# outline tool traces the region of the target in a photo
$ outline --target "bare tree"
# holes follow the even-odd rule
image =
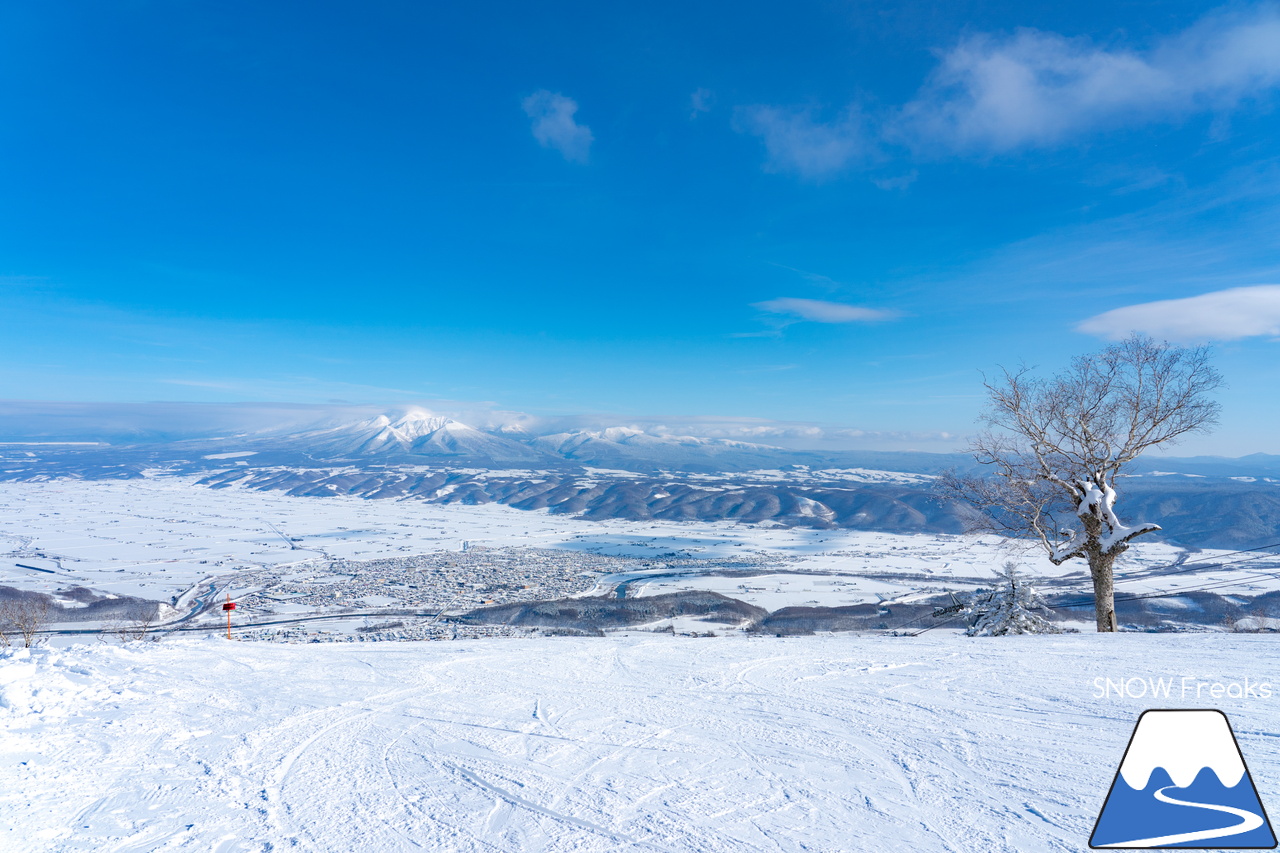
[[[49,612],[49,601],[40,595],[29,595],[23,597],[6,599],[0,602],[0,639],[4,646],[11,644],[7,633],[14,632],[22,636],[24,648],[30,648],[37,640],[37,636],[47,623]]]
[[[103,623],[98,639],[105,642],[114,636],[122,643],[147,640],[158,641],[159,637],[151,633],[157,618],[157,607],[153,604],[148,603],[135,606],[125,615]]]
[[[134,608],[131,614],[130,625],[132,632],[132,638],[136,640],[159,640],[158,636],[151,634],[152,628],[156,621],[158,614],[158,609],[155,604],[147,603]]]
[[[1154,523],[1123,524],[1115,512],[1116,480],[1128,464],[1150,447],[1173,442],[1186,433],[1207,431],[1216,424],[1220,406],[1210,395],[1224,384],[1205,347],[1183,348],[1135,335],[1093,354],[1075,358],[1069,368],[1049,379],[1036,378],[1028,367],[1004,371],[995,380],[984,380],[990,404],[981,419],[985,426],[967,449],[991,472],[986,476],[947,474],[938,483],[943,494],[977,508],[980,519],[973,529],[1038,541],[1056,566],[1076,557],[1087,559],[1093,583],[1097,631],[1115,631],[1113,564],[1135,537],[1162,529]]]

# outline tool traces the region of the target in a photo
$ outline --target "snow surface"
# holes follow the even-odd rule
[[[123,647],[99,645],[0,653],[0,848],[26,851],[481,851],[965,851],[1083,851],[1136,720],[1151,700],[1096,697],[1094,678],[1184,674],[1220,680],[1273,679],[1272,639],[1237,635],[1094,635],[969,639],[939,631],[919,638],[694,639],[635,635],[611,638],[297,645],[183,639]],[[1264,803],[1280,788],[1280,700],[1222,699]],[[1161,707],[1202,707],[1174,695]]]

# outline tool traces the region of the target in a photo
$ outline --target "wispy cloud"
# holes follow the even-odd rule
[[[624,424],[652,435],[675,437],[681,436],[726,439],[783,446],[819,446],[830,439],[831,429],[812,422],[785,421],[754,417],[732,416],[690,416],[615,414],[574,415],[545,419],[531,424],[531,431],[542,434],[581,429],[596,430]],[[854,437],[841,435],[839,441]]]
[[[835,324],[856,322],[860,323],[877,322],[895,319],[899,313],[890,310],[876,309],[842,303],[810,299],[786,297],[755,303],[751,306],[766,312],[810,321]]]
[[[908,173],[891,177],[877,178],[872,178],[872,183],[879,188],[887,191],[904,190],[914,183],[918,177],[918,170],[912,169]]]
[[[696,119],[699,114],[710,112],[714,98],[714,93],[710,90],[699,86],[690,96],[690,106],[691,108],[690,119]]]
[[[523,111],[532,119],[531,129],[534,137],[542,146],[557,150],[569,161],[583,163],[587,161],[594,137],[589,127],[578,123],[574,117],[579,105],[571,98],[542,89],[525,98],[522,102]]]
[[[766,365],[742,368],[735,371],[736,373],[750,375],[750,374],[773,373],[798,369],[800,364],[791,364]]]
[[[828,431],[828,436],[833,439],[847,438],[856,439],[861,439],[865,438],[882,440],[886,439],[905,442],[952,442],[961,437],[959,434],[943,430],[927,431],[882,431],[854,429],[836,429]]]
[[[758,136],[763,140],[768,156],[767,168],[771,171],[795,173],[806,179],[817,180],[839,173],[856,162],[863,162],[874,153],[874,137],[861,113],[851,107],[832,122],[824,122],[816,118],[813,109],[764,106],[752,106],[738,109],[736,122],[740,130]]]
[[[1078,331],[1112,339],[1123,338],[1131,332],[1142,332],[1157,338],[1181,342],[1224,341],[1259,336],[1280,336],[1280,285],[1259,285],[1227,289],[1186,298],[1155,301],[1116,309],[1090,318],[1077,326]]]
[[[737,332],[728,334],[730,338],[777,338],[782,337],[782,330],[776,329],[761,330],[746,332]]]
[[[1024,28],[1010,34],[975,33],[939,55],[939,63],[910,102],[871,113],[851,105],[834,120],[822,121],[811,107],[756,105],[737,109],[737,129],[761,137],[768,155],[766,170],[793,173],[807,179],[820,179],[883,160],[894,147],[945,154],[985,155],[1067,144],[1091,132],[1178,120],[1198,112],[1231,110],[1247,100],[1267,97],[1280,87],[1280,7],[1267,4],[1249,10],[1212,12],[1190,28],[1165,38],[1143,50],[1095,44],[1091,40]],[[915,178],[913,173],[875,181],[883,189],[902,189]]]
[[[966,39],[942,56],[941,64],[916,99],[904,107],[897,133],[912,139],[959,149],[998,151],[1057,144],[1084,132],[1108,126],[1126,126],[1179,117],[1195,111],[1227,108],[1280,85],[1280,12],[1266,5],[1247,14],[1214,13],[1182,33],[1163,40],[1146,52],[1100,47],[1088,41],[1029,29],[1019,30],[1010,36],[978,35]]]
[[[769,265],[795,273],[808,281],[825,289],[833,291],[842,287],[841,283],[830,277],[822,274],[808,271],[772,261],[766,261]]]
[[[598,413],[547,418],[525,417],[521,428],[532,434],[550,434],[581,429],[595,430],[624,425],[654,435],[675,437],[680,436],[726,439],[798,449],[836,451],[854,448],[915,449],[945,452],[954,450],[960,433],[943,429],[908,431],[866,429],[844,425],[741,416],[674,416]]]

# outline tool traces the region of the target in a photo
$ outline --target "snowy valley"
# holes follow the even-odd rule
[[[743,465],[656,466],[653,445],[625,431],[556,441],[516,440],[421,418],[283,439],[133,446],[5,445],[0,491],[0,597],[49,603],[49,623],[37,647],[0,650],[1,800],[6,848],[36,851],[270,851],[843,850],[1010,851],[1083,849],[1137,714],[1149,707],[1207,707],[1195,685],[1277,682],[1268,632],[1280,625],[1280,555],[1252,547],[1269,533],[1265,500],[1276,488],[1264,459],[1247,476],[1230,467],[1143,472],[1126,492],[1141,509],[1144,480],[1167,521],[1228,493],[1253,508],[1226,525],[1138,543],[1117,567],[1118,637],[1092,634],[1088,573],[992,537],[963,536],[964,516],[938,504],[929,487],[941,461],[896,454],[897,466],[810,464],[783,450],[763,468],[758,445],[714,445]],[[1066,635],[966,638],[953,604],[992,586],[999,565],[1012,559],[1034,576]],[[1213,705],[1229,712],[1264,800],[1280,791],[1279,700],[1226,693]],[[627,468],[571,463],[566,455],[602,443],[646,448]],[[1151,677],[1194,688],[1151,697]],[[516,457],[505,442],[563,458]],[[1099,701],[1099,683],[1130,686]],[[487,461],[448,454],[483,447]],[[228,641],[223,601],[236,602]]]

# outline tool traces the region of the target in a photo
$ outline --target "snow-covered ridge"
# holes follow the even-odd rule
[[[354,422],[329,424],[300,430],[271,430],[230,440],[218,439],[218,458],[225,458],[222,449],[232,442],[246,445],[250,452],[288,452],[305,454],[313,460],[397,459],[442,457],[471,459],[500,465],[540,463],[563,466],[565,462],[605,467],[640,466],[648,469],[685,466],[717,467],[724,461],[732,471],[778,463],[787,457],[789,450],[728,439],[650,433],[630,426],[536,435],[519,426],[480,429],[452,418],[415,407]]]
[[[315,454],[322,458],[360,458],[392,456],[436,456],[485,458],[503,461],[526,462],[538,459],[541,454],[518,441],[484,432],[454,419],[412,407],[395,419],[385,414],[360,422],[276,436],[259,437],[258,441],[276,448]]]

